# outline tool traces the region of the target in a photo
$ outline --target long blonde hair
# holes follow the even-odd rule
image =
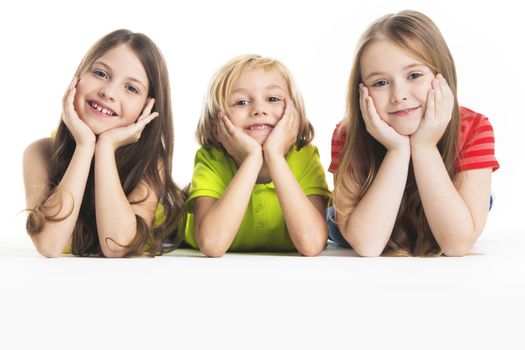
[[[155,98],[155,104],[153,110],[159,113],[159,117],[146,126],[137,142],[125,146],[117,150],[115,155],[117,167],[124,193],[128,196],[141,181],[145,181],[159,197],[159,201],[163,206],[164,221],[155,223],[153,230],[140,216],[136,215],[137,225],[136,236],[128,246],[131,255],[146,253],[153,256],[163,253],[163,240],[169,235],[173,235],[181,218],[184,214],[184,192],[176,186],[171,177],[173,149],[173,123],[169,80],[166,63],[159,49],[146,35],[122,29],[108,34],[94,44],[78,66],[75,76],[80,77],[92,66],[93,62],[118,45],[126,44],[136,53],[144,67],[150,86],[147,96]],[[93,163],[92,164],[76,225],[73,232],[71,247],[71,252],[76,255],[83,256],[102,253],[98,237],[95,215]],[[75,148],[75,140],[64,123],[60,121],[52,146],[50,184],[51,188],[50,197],[57,191],[57,187],[69,165]],[[49,203],[44,202],[36,208],[29,209],[26,228],[30,235],[35,235],[42,231],[46,221],[60,221],[68,217],[71,212],[60,218],[46,214]],[[61,208],[63,201],[59,200],[55,205]],[[162,164],[162,176],[159,172],[159,164]]]
[[[341,160],[335,175],[333,200],[338,217],[349,215],[339,209],[338,203],[350,201],[354,205],[360,201],[368,190],[375,178],[386,152],[385,148],[366,131],[359,103],[359,85],[362,81],[361,72],[361,57],[367,46],[380,36],[389,40],[428,66],[435,74],[441,73],[447,81],[453,93],[455,102],[451,120],[437,146],[450,177],[454,177],[454,163],[457,157],[457,146],[459,137],[460,113],[457,101],[457,81],[454,60],[442,35],[432,20],[422,13],[409,10],[383,16],[371,24],[361,37],[358,43],[348,83],[347,105],[345,118],[341,125],[340,131],[346,130],[347,134]],[[431,231],[424,212],[415,180],[412,165],[410,167],[407,182],[392,234],[383,253],[391,255],[413,255],[418,256],[441,255],[441,251]]]
[[[287,82],[290,94],[300,119],[300,124],[296,144],[298,148],[310,143],[314,136],[314,131],[313,127],[306,116],[303,99],[295,83],[289,70],[280,62],[274,59],[257,55],[241,55],[231,60],[222,66],[212,79],[209,87],[207,96],[199,122],[196,133],[196,138],[200,145],[208,149],[212,147],[223,148],[217,138],[216,130],[218,123],[218,115],[220,111],[227,111],[227,101],[230,98],[233,85],[242,73],[247,70],[257,68],[261,68],[267,71],[275,70],[280,73]]]

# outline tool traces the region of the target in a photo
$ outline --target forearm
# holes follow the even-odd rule
[[[127,245],[132,241],[136,234],[136,219],[135,214],[125,194],[120,181],[118,171],[115,160],[115,151],[111,145],[99,139],[96,146],[94,167],[95,189],[95,207],[97,227],[101,248],[105,256],[110,257],[119,257],[124,255],[128,251],[123,246]]]
[[[458,192],[448,174],[438,149],[430,146],[412,147],[412,159],[415,177],[425,214],[431,230],[438,244],[447,255],[458,247],[469,249],[477,238],[481,229],[476,227],[469,209]]]
[[[53,194],[47,198],[41,207],[47,218],[57,219],[64,218],[63,220],[54,221],[47,219],[41,232],[31,236],[33,242],[39,253],[47,257],[55,257],[60,255],[70,240],[77,221],[85,190],[94,151],[94,145],[76,147],[67,169],[64,175]]]
[[[364,196],[355,207],[349,216],[340,218],[339,224],[342,234],[357,253],[362,256],[377,256],[382,253],[392,233],[406,185],[411,150],[407,147],[388,151],[385,156],[373,182]],[[339,209],[344,212],[344,208]]]
[[[278,154],[267,152],[265,154],[265,160],[271,175],[290,237],[297,250],[302,254],[308,256],[318,255],[325,248],[328,236],[327,227],[324,216],[313,204],[304,193],[290,169],[284,157]]]
[[[241,224],[247,209],[255,183],[262,165],[262,155],[255,155],[245,158],[234,177],[223,194],[205,214],[202,219],[196,220],[195,237],[200,250],[207,255],[216,257],[221,256],[227,251],[234,239]]]

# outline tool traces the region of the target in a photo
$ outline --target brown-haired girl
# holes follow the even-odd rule
[[[494,140],[493,129],[485,116],[458,105],[456,93],[457,85],[454,61],[438,28],[426,15],[413,11],[404,11],[379,18],[365,31],[359,42],[349,80],[346,117],[335,130],[332,142],[332,162],[329,170],[336,173],[333,201],[336,215],[331,214],[330,236],[336,243],[349,244],[360,256],[377,256],[381,254],[426,256],[433,255],[463,256],[467,254],[482,231],[488,214],[492,172],[500,166],[494,156]]]
[[[313,128],[306,118],[302,99],[287,68],[277,60],[253,55],[246,55],[235,58],[223,66],[212,80],[203,113],[198,126],[197,137],[202,147],[196,154],[194,171],[188,200],[189,212],[185,236],[186,242],[212,257],[222,256],[226,251],[295,251],[308,256],[319,254],[325,247],[327,239],[327,229],[323,214],[329,193],[317,148],[310,143],[313,137]]]
[[[172,181],[173,127],[168,73],[164,59],[158,48],[146,35],[125,30],[117,30],[105,36],[93,45],[80,64],[63,100],[63,111],[59,127],[53,137],[39,140],[29,145],[24,154],[24,177],[27,203],[30,213],[27,220],[27,229],[39,253],[47,257],[55,257],[66,251],[78,256],[97,255],[117,257],[145,254],[152,256],[162,254],[164,237],[173,233],[179,221],[184,199],[182,193]]]

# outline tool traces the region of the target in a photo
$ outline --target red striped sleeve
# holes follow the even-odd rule
[[[333,173],[337,170],[340,160],[343,151],[347,133],[345,129],[341,127],[341,123],[338,123],[333,133],[331,144],[331,161],[330,165],[328,169],[329,172]]]
[[[460,137],[458,145],[458,151],[459,157],[456,163],[456,173],[467,170],[490,168],[494,171],[499,168],[499,164],[495,157],[495,141],[493,129],[487,117],[461,106],[461,128]]]

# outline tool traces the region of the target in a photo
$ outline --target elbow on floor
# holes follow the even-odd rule
[[[62,250],[57,247],[51,247],[47,246],[37,245],[36,248],[39,254],[47,258],[56,258],[62,255]]]
[[[351,246],[356,254],[361,257],[380,257],[384,249],[384,246],[380,246],[369,244],[352,244]]]
[[[448,257],[463,257],[467,255],[470,251],[472,247],[472,244],[458,244],[448,247],[442,247],[443,254]]]

